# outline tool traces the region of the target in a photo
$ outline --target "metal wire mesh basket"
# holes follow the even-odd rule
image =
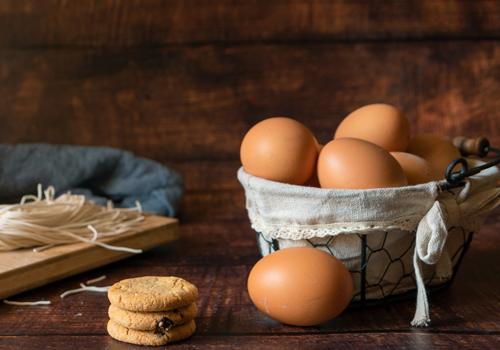
[[[444,246],[440,252],[440,261],[434,264],[422,264],[416,276],[416,247],[419,225],[400,227],[389,227],[385,229],[378,227],[365,231],[348,230],[347,234],[329,233],[306,238],[296,239],[268,232],[260,232],[259,215],[267,216],[274,211],[280,215],[283,211],[296,209],[286,201],[269,200],[265,198],[267,191],[273,192],[275,188],[267,183],[261,186],[261,179],[248,179],[243,170],[239,172],[238,176],[245,189],[247,200],[247,207],[253,228],[257,231],[257,240],[261,255],[266,255],[280,249],[309,246],[322,250],[340,259],[352,274],[355,290],[351,306],[362,306],[415,297],[418,289],[419,281],[423,281],[428,292],[432,293],[445,288],[451,284],[469,247],[474,234],[474,228],[479,227],[487,211],[498,205],[499,192],[496,183],[499,178],[498,168],[491,168],[500,163],[500,158],[487,162],[478,162],[461,158],[450,163],[445,176],[446,180],[438,184],[440,194],[456,199],[457,194],[472,183],[490,192],[491,205],[479,214],[459,222],[467,223],[474,221],[474,225],[446,225],[445,232]],[[492,151],[498,158],[500,151],[491,147],[485,139],[477,139],[473,147],[461,147],[462,155],[476,154],[484,157]],[[486,169],[493,174],[490,178],[478,176],[468,179]],[[304,194],[299,192],[290,190],[294,199]],[[470,139],[462,139],[469,146],[471,145]],[[286,224],[293,226],[297,225],[293,220]],[[459,163],[461,167],[459,171],[453,171]],[[275,220],[273,226],[279,226],[279,220]],[[422,324],[427,324],[425,316]],[[425,305],[427,303],[424,290]]]
[[[412,263],[412,257],[415,246],[415,232],[391,231],[382,231],[372,235],[355,234],[356,240],[355,244],[359,245],[360,252],[359,259],[352,261],[344,261],[352,275],[355,289],[351,306],[356,307],[370,305],[415,298],[416,288],[415,274]],[[446,249],[449,253],[452,264],[452,274],[445,278],[438,278],[434,266],[428,266],[424,272],[426,289],[430,294],[444,289],[450,286],[470,245],[474,233],[459,227],[450,228]],[[265,256],[283,248],[295,246],[310,246],[324,251],[334,256],[337,256],[336,236],[309,239],[292,243],[285,241],[280,244],[280,240],[276,239],[267,240],[261,233],[257,233],[257,240],[261,255]],[[393,234],[403,236],[398,240],[399,250],[385,245],[390,245],[390,238]],[[376,266],[377,272],[374,272],[370,262],[375,260],[384,261]]]

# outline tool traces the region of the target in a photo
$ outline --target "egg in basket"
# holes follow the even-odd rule
[[[375,104],[359,108],[342,121],[331,141],[322,146],[305,126],[290,118],[278,117],[266,119],[252,127],[244,137],[240,152],[243,167],[238,170],[238,178],[245,190],[247,210],[252,227],[257,233],[258,245],[264,258],[251,271],[248,285],[250,297],[260,310],[281,322],[294,325],[309,325],[318,324],[336,316],[348,305],[365,305],[416,296],[417,304],[412,326],[427,326],[430,320],[427,292],[444,288],[450,284],[472,239],[487,214],[500,203],[498,159],[488,161],[477,158],[498,152],[483,138],[474,139],[456,138],[454,142],[438,135],[427,134],[411,137],[409,122],[398,108],[384,104]],[[298,280],[302,285],[315,286],[307,289],[294,288]],[[349,271],[350,281],[346,282],[344,270]],[[309,253],[298,254],[296,248]]]

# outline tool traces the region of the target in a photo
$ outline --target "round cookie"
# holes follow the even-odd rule
[[[110,336],[115,339],[120,341],[139,345],[158,346],[186,339],[192,335],[196,330],[196,326],[194,320],[180,326],[172,328],[163,334],[146,331],[135,330],[124,327],[109,319],[107,326],[107,330]]]
[[[186,306],[194,302],[198,296],[198,289],[192,284],[182,278],[170,276],[145,276],[141,277],[127,279],[120,281],[111,286],[108,292],[108,298],[110,303],[122,309],[131,311],[148,312],[164,311]]]
[[[173,327],[187,323],[196,317],[197,311],[197,307],[195,303],[181,308],[160,312],[136,312],[124,310],[112,305],[109,306],[108,312],[109,318],[119,325],[136,330],[144,330],[162,332],[167,331]]]

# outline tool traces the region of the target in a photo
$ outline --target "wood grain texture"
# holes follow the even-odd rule
[[[66,277],[120,260],[133,255],[133,254],[104,249],[95,245],[84,243],[75,243],[66,245],[57,246],[37,253],[27,249],[0,252],[0,299],[6,298],[19,293]],[[138,226],[134,227],[134,231],[126,233],[116,237],[111,237],[101,241],[111,245],[146,250],[171,242],[179,238],[179,225],[177,219],[151,215],[146,217]]]
[[[82,274],[18,296],[15,300],[35,300],[43,297],[54,301],[50,307],[16,307],[0,304],[0,336],[73,335],[104,335],[108,300],[104,294],[84,293],[71,296],[61,300],[58,295],[67,289],[77,287],[80,282],[104,274],[109,277],[99,285],[107,285],[124,278],[147,274],[178,275],[196,284],[200,291],[198,326],[197,335],[202,336],[277,335],[300,335],[384,332],[397,332],[410,334],[415,331],[408,325],[414,313],[415,301],[411,300],[383,306],[375,306],[368,309],[349,309],[336,319],[319,327],[290,327],[271,320],[256,310],[249,298],[246,289],[246,280],[249,270],[258,259],[255,236],[248,223],[212,223],[186,224],[182,226],[182,239],[178,242],[123,261]],[[454,284],[450,289],[431,297],[432,327],[420,331],[434,333],[500,335],[500,286],[497,282],[500,268],[496,263],[500,239],[498,235],[500,211],[496,211],[482,231],[477,234]],[[48,322],[38,322],[41,318]]]
[[[334,348],[339,350],[364,349],[447,349],[454,348],[475,349],[479,350],[492,349],[500,345],[500,335],[464,334],[455,334],[437,333],[433,334],[416,332],[412,334],[404,333],[385,334],[381,333],[356,334],[294,335],[274,335],[263,337],[259,335],[239,335],[229,336],[225,335],[205,336],[196,334],[191,338],[180,343],[168,345],[168,349],[234,349],[238,350],[243,349],[304,349],[325,350]],[[83,343],[89,349],[106,349],[110,350],[133,349],[157,349],[158,347],[133,346],[128,344],[121,343],[109,337],[100,335],[80,336],[55,336],[35,337],[31,336],[21,337],[2,337],[0,349],[13,349],[17,348],[30,349],[35,344],[44,349],[54,349],[65,348],[69,343],[77,346]]]
[[[236,178],[240,140],[248,128],[268,115],[290,115],[309,126],[322,143],[330,139],[339,121],[349,112],[364,104],[383,101],[401,106],[410,118],[414,133],[430,131],[447,135],[488,136],[493,144],[500,145],[500,2],[493,0],[351,1],[279,0],[275,1],[193,0],[1,0],[0,5],[0,139],[6,143],[41,142],[112,146],[129,150],[171,166],[183,175],[187,186],[180,213],[182,238],[178,241],[131,258],[18,295],[15,300],[51,299],[51,307],[16,307],[0,304],[0,349],[38,348],[125,349],[138,348],[112,340],[105,332],[107,297],[103,294],[86,293],[60,299],[59,294],[103,273],[109,277],[99,285],[106,285],[127,277],[150,274],[177,275],[196,283],[200,289],[198,331],[192,339],[170,347],[182,349],[242,349],[415,348],[500,348],[500,293],[498,255],[500,244],[500,210],[495,212],[475,239],[452,288],[430,297],[433,327],[417,331],[408,326],[416,305],[414,299],[366,310],[350,308],[336,319],[319,327],[304,328],[283,326],[258,312],[246,293],[246,276],[258,258],[255,235],[250,226],[245,209],[244,194]]]
[[[134,46],[229,42],[239,43],[263,41],[287,42],[292,41],[358,40],[442,38],[500,38],[500,3],[494,0],[462,1],[458,0],[386,1],[323,1],[307,0],[269,1],[263,0],[241,1],[224,0],[215,2],[210,0],[85,0],[76,2],[59,0],[3,0],[0,4],[0,47],[37,47],[44,46],[67,47],[96,46]]]
[[[101,49],[24,51],[0,50],[0,114],[2,121],[0,136],[3,142],[41,142],[81,144],[101,144],[128,149],[144,156],[168,163],[174,161],[237,160],[242,135],[257,121],[271,115],[289,115],[303,122],[313,130],[321,142],[329,140],[340,120],[351,111],[364,104],[383,101],[400,106],[410,118],[414,133],[430,131],[446,135],[489,136],[493,143],[500,144],[500,84],[500,44],[494,40],[482,42],[342,44],[296,46],[280,45],[261,45],[238,47],[222,47],[206,46],[190,49],[160,48],[137,50],[105,50]]]
[[[218,191],[214,192],[210,191],[203,192],[193,191],[188,191],[184,196],[181,202],[181,206],[179,215],[181,222],[196,222],[219,221],[238,222],[246,219],[245,199],[244,194],[241,189],[230,191]]]

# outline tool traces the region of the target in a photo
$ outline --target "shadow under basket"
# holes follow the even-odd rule
[[[354,295],[349,307],[360,307],[383,304],[410,299],[415,300],[417,286],[412,262],[416,233],[397,230],[390,230],[368,235],[360,234],[352,235],[357,241],[359,248],[358,258],[343,260],[352,275],[354,287]],[[452,267],[451,273],[445,277],[436,272],[436,265],[426,265],[423,269],[424,277],[427,293],[431,294],[444,290],[451,285],[472,240],[474,233],[459,227],[451,227],[448,231],[448,238],[445,248],[445,253],[449,256]],[[257,241],[261,255],[265,256],[283,248],[294,246],[308,246],[317,248],[336,257],[339,250],[336,246],[337,236],[307,239],[294,242],[278,239],[267,240],[261,233],[257,233]],[[399,250],[394,250],[394,244],[401,246]],[[353,244],[352,240],[349,244]]]

